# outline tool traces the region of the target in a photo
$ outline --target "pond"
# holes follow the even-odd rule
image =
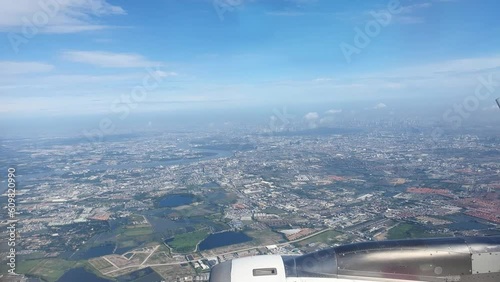
[[[458,214],[456,215],[452,215],[447,218],[448,219],[453,221],[454,222],[446,226],[449,228],[455,230],[482,230],[487,229],[492,227],[492,225],[482,223],[477,219],[473,217],[466,215],[462,214]]]
[[[187,194],[178,194],[174,195],[169,195],[164,198],[159,202],[159,206],[162,208],[167,207],[176,207],[193,203],[195,199],[194,196]]]
[[[138,270],[122,276],[117,277],[118,282],[126,282],[130,281],[137,282],[148,282],[161,281],[165,281],[161,276],[152,269],[149,267],[144,269]]]
[[[109,244],[106,244],[89,248],[89,249],[82,253],[78,253],[72,258],[75,259],[89,259],[97,257],[105,256],[106,255],[113,254],[116,245],[111,243],[107,243]]]
[[[199,244],[199,250],[201,251],[213,249],[226,246],[243,243],[248,242],[253,239],[242,232],[227,231],[227,232],[212,234],[209,236]]]

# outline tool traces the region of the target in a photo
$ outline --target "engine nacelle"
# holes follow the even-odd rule
[[[300,256],[281,256],[277,255],[259,256],[237,259],[221,263],[213,268],[211,273],[210,282],[279,282],[338,281],[414,281],[447,282],[454,281],[467,282],[471,281],[492,282],[500,282],[500,237],[472,237],[456,238],[443,238],[365,242],[340,246]]]

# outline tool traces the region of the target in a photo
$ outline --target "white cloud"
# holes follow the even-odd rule
[[[48,72],[54,69],[54,66],[49,64],[38,62],[27,62],[5,61],[0,61],[0,75],[14,75],[32,73],[39,73]]]
[[[113,68],[128,68],[149,67],[162,65],[160,62],[150,61],[142,56],[137,54],[125,53],[117,53],[98,51],[67,51],[62,54],[63,58],[73,62],[83,63],[92,65],[100,67]]]
[[[392,21],[396,23],[403,24],[419,24],[425,22],[425,18],[420,11],[426,9],[433,7],[433,2],[452,2],[455,0],[435,0],[433,1],[423,2],[407,5],[401,6],[401,12],[397,14],[393,15]]]
[[[39,66],[35,63],[16,64],[0,62],[0,90],[0,95],[6,95],[27,96],[34,97],[42,95],[57,97],[62,93],[69,93],[73,96],[84,95],[91,93],[103,93],[111,95],[116,92],[129,91],[134,85],[140,85],[146,75],[152,75],[157,78],[161,79],[165,79],[179,75],[175,72],[158,69],[145,70],[130,72],[128,69],[123,72],[116,71],[112,74],[86,74],[82,73],[78,74],[51,72],[47,72],[51,66]],[[5,72],[10,69],[10,73]],[[166,82],[163,86],[168,86]]]
[[[106,0],[47,0],[43,1],[27,0],[18,0],[14,1],[3,1],[0,11],[0,31],[6,31],[21,32],[25,29],[31,29],[36,28],[37,32],[54,33],[69,33],[101,29],[109,27],[101,24],[97,24],[96,18],[108,15],[122,15],[127,13],[121,7],[109,4]]]
[[[319,122],[320,124],[325,125],[331,124],[335,122],[335,118],[332,116],[326,116],[328,117],[321,118]]]
[[[420,9],[432,7],[432,4],[428,2],[421,2],[423,3],[418,3],[410,5],[404,6],[402,6],[401,11],[401,13],[406,14],[415,12]]]
[[[65,85],[73,85],[82,84],[87,85],[90,83],[95,84],[104,83],[108,84],[112,82],[114,83],[118,82],[135,81],[139,80],[143,74],[137,73],[132,74],[125,74],[103,75],[77,74],[63,74],[53,75],[41,77],[37,79],[31,81],[38,81],[43,84],[47,87],[55,86],[56,88]]]
[[[318,119],[319,118],[319,114],[316,112],[311,112],[307,113],[304,117],[305,120],[310,121],[314,121]]]
[[[459,90],[463,90],[469,87],[475,87],[478,82],[478,77],[483,76],[488,77],[492,74],[495,81],[500,73],[500,56],[496,55],[495,56],[474,58],[465,58],[443,61],[429,64],[425,64],[412,66],[390,70],[383,72],[361,75],[357,77],[357,83],[370,84],[377,86],[384,86],[386,90],[421,89],[425,88],[433,90],[445,89],[449,92]]]
[[[387,107],[387,105],[383,103],[379,103],[372,108],[374,109],[383,109]]]
[[[431,8],[432,4],[428,2],[421,2],[423,3],[418,3],[410,5],[402,6],[401,8],[401,12],[397,14],[393,15],[393,17],[392,21],[396,23],[405,24],[418,24],[423,23],[425,22],[425,18],[421,16],[415,16],[414,14],[418,13],[419,10],[424,9]]]
[[[320,117],[318,113],[316,112],[308,112],[304,117],[305,120],[309,128],[316,128],[321,121],[319,119]]]
[[[333,78],[327,77],[320,77],[313,80],[315,82],[329,82],[334,80]]]
[[[293,17],[305,15],[306,14],[302,12],[292,11],[271,11],[273,12],[268,12],[265,14],[272,16],[289,17]]]
[[[500,65],[500,55],[488,57],[474,58],[474,57],[437,61],[431,64],[426,63],[400,68],[383,69],[372,73],[325,73],[316,77],[328,77],[334,75],[335,80],[318,83],[312,77],[292,80],[272,80],[259,83],[231,83],[215,82],[207,84],[192,77],[180,76],[172,83],[167,78],[158,91],[159,95],[181,97],[198,94],[214,99],[235,101],[231,105],[239,106],[245,104],[257,105],[287,101],[292,95],[297,103],[322,101],[330,103],[331,107],[343,102],[377,100],[371,104],[366,105],[366,110],[374,111],[373,107],[379,102],[387,102],[393,99],[419,98],[435,101],[452,98],[462,98],[466,95],[473,95],[480,76],[488,80],[489,74],[493,74],[493,81],[500,79],[500,68],[493,68]],[[119,97],[125,91],[130,91],[131,86],[141,82],[145,74],[144,69],[123,69],[113,69],[113,74],[88,74],[79,71],[75,73],[41,73],[28,75],[0,76],[1,95],[34,97],[45,95],[55,102],[59,102],[59,97],[70,93],[74,95],[100,95],[104,97]],[[301,116],[302,122],[313,126],[328,122],[327,117],[336,115],[323,112],[317,116],[313,113],[306,115],[312,122],[307,121],[305,116]],[[159,71],[158,76],[175,76],[174,70],[154,68]],[[37,68],[27,67],[23,70],[17,70],[18,73],[26,72]],[[0,71],[16,68],[0,65]],[[386,108],[379,108],[380,112],[393,108],[392,103]],[[38,68],[39,72],[51,68]],[[33,91],[34,87],[45,89]],[[343,114],[348,114],[344,108]],[[256,98],[255,93],[260,93]]]
[[[74,33],[88,31],[102,30],[103,29],[110,28],[109,26],[101,25],[70,25],[66,26],[62,25],[58,25],[56,26],[47,26],[43,31],[47,33],[58,33],[62,34],[67,33]]]
[[[338,113],[342,113],[344,111],[341,109],[331,109],[325,112],[325,113],[329,115],[333,115]]]
[[[175,72],[167,72],[161,71],[157,70],[159,71],[155,71],[155,74],[159,77],[177,76],[178,74]]]
[[[400,24],[414,24],[421,23],[425,22],[425,17],[421,16],[420,10],[426,9],[432,7],[432,3],[428,2],[424,2],[420,3],[407,5],[399,4],[398,7],[399,12],[393,13],[390,14],[390,23],[393,24],[395,23]],[[352,22],[358,24],[365,24],[370,21],[374,20],[374,14],[379,15],[385,15],[389,13],[388,8],[387,10],[388,4],[383,6],[378,6],[378,8],[370,10],[366,10],[359,12],[338,12],[334,14],[335,18],[342,21]]]
[[[425,76],[434,76],[438,74],[454,74],[467,73],[490,70],[496,68],[500,68],[500,56],[494,55],[495,56],[483,57],[479,57],[455,59],[434,63],[415,66],[399,69],[393,72],[392,73],[396,76],[404,75]]]

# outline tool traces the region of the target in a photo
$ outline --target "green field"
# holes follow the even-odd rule
[[[243,232],[248,236],[252,238],[253,238],[254,243],[260,245],[269,245],[286,242],[286,240],[282,234],[278,233],[275,232],[269,229],[260,230],[248,229]]]
[[[135,247],[137,246],[137,242],[133,240],[130,240],[124,239],[122,240],[117,240],[118,246],[120,248]]]
[[[32,270],[38,265],[45,260],[43,259],[36,259],[34,260],[30,260],[20,261],[16,266],[16,272],[21,273],[30,273],[31,269]]]
[[[417,224],[407,223],[402,223],[397,226],[389,230],[387,239],[402,239],[421,238],[425,238],[432,237],[432,235],[426,232],[428,231],[423,227]]]
[[[35,260],[20,261],[17,266],[17,272],[24,274],[29,274],[43,279],[50,282],[56,281],[67,271],[75,266],[80,263],[73,261],[68,261],[60,259],[41,259]]]
[[[324,243],[332,245],[333,244],[338,242],[336,239],[337,235],[338,236],[343,234],[337,231],[331,230],[327,231],[315,236],[299,242],[300,245],[307,245],[311,243]]]
[[[122,234],[129,237],[138,236],[149,235],[153,233],[153,231],[151,227],[139,227],[135,228],[125,228],[124,232]]]
[[[160,237],[156,234],[151,226],[141,225],[131,225],[127,226],[123,226],[116,230],[115,242],[116,242],[118,248],[137,248],[141,246],[147,242],[151,242],[155,241],[159,242]]]
[[[173,249],[174,252],[181,253],[186,253],[193,252],[199,242],[203,240],[209,235],[208,230],[199,230],[194,232],[182,234],[174,236],[174,239],[167,244]]]

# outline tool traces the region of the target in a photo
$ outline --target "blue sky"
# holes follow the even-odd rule
[[[128,104],[132,110],[144,112],[161,110],[240,107],[274,104],[279,105],[314,102],[334,104],[341,101],[374,100],[374,108],[395,99],[461,99],[474,92],[479,76],[498,76],[500,72],[500,18],[497,14],[500,9],[500,2],[493,0],[469,1],[465,0],[379,1],[345,0],[174,0],[136,1],[86,0],[16,0],[3,5],[0,15],[0,114],[16,113],[23,116],[104,113],[116,110],[118,104]],[[153,77],[152,86],[134,100],[132,93],[148,77]],[[369,43],[356,44],[360,30]],[[347,56],[345,46],[356,51]]]

